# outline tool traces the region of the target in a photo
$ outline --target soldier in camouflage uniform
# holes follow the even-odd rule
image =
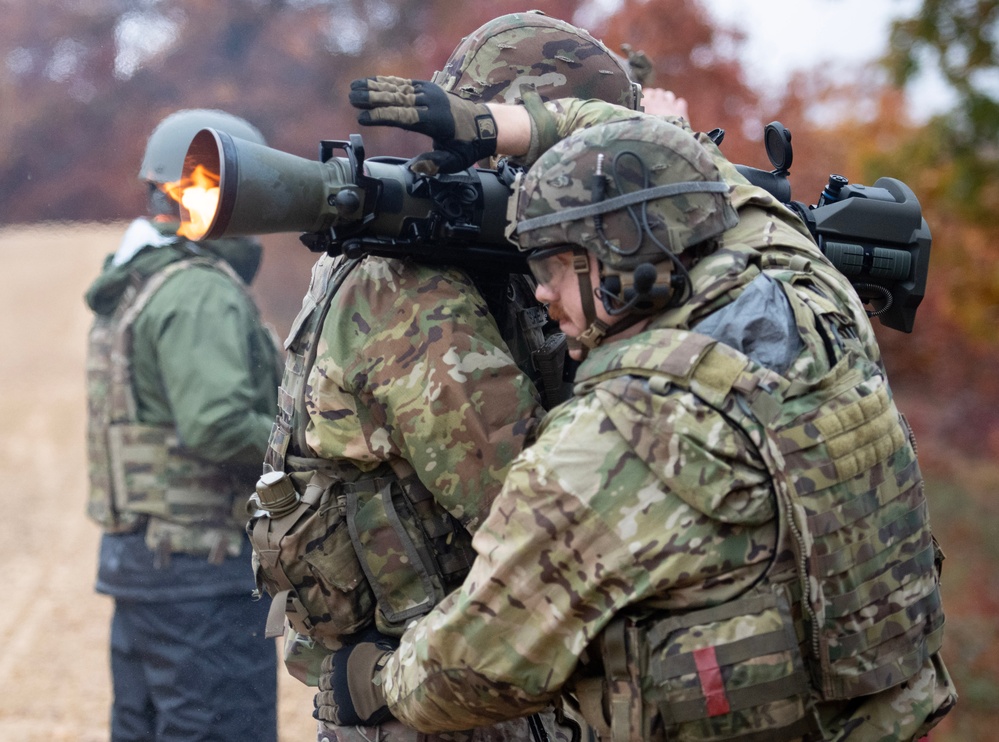
[[[289,353],[280,394],[280,405],[248,529],[256,552],[259,584],[275,598],[269,630],[280,634],[285,617],[290,625],[286,640],[289,670],[305,683],[318,683],[322,659],[341,646],[372,638],[390,647],[411,620],[425,614],[464,578],[473,558],[469,539],[483,521],[513,459],[519,454],[543,411],[532,375],[542,346],[530,341],[524,349],[514,344],[525,337],[543,341],[544,308],[535,303],[520,314],[509,312],[510,292],[524,292],[523,281],[380,257],[349,260],[324,256],[315,265],[310,287],[285,346]],[[537,12],[497,18],[461,43],[440,77],[468,100],[504,99],[526,85],[538,101],[553,94],[594,95],[637,106],[638,92],[620,61],[582,30]],[[395,721],[368,714],[326,714],[318,701],[319,740],[543,740],[559,736],[551,709],[529,719],[471,724],[462,732],[425,736]],[[545,391],[558,393],[562,374],[554,381],[538,377]],[[565,354],[564,340],[553,352]]]
[[[267,604],[252,601],[251,552],[244,531],[246,494],[264,452],[275,410],[279,368],[277,348],[246,288],[259,266],[262,247],[254,240],[240,239],[193,243],[177,235],[179,211],[165,191],[179,177],[184,154],[196,132],[207,125],[262,144],[261,134],[244,120],[219,111],[186,110],[165,118],[149,138],[139,177],[148,187],[150,217],[135,220],[85,296],[95,315],[88,352],[90,515],[103,527],[96,588],[115,599],[110,641],[113,690],[111,740],[276,740],[276,655],[274,642],[263,637]]]
[[[938,581],[941,556],[933,539],[911,432],[894,405],[872,328],[852,287],[823,256],[798,218],[767,193],[747,183],[708,138],[674,123],[592,102],[558,101],[545,106],[544,118],[440,98],[417,82],[386,78],[369,82],[387,101],[364,112],[384,123],[431,134],[438,150],[461,154],[467,143],[448,141],[439,121],[494,115],[498,147],[517,155],[540,149],[516,194],[515,232],[538,280],[537,296],[575,343],[573,356],[580,359],[573,399],[552,411],[516,462],[473,542],[477,559],[463,586],[404,634],[397,649],[343,648],[330,663],[331,706],[385,703],[396,717],[419,729],[440,730],[524,714],[561,696],[576,703],[601,740],[856,740],[884,742],[921,739],[952,707],[957,697],[939,653],[944,623]],[[434,101],[415,125],[406,110]]]

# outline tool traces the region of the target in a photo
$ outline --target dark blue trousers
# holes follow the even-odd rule
[[[275,641],[263,637],[269,600],[254,601],[241,595],[165,603],[116,600],[111,629],[111,665],[114,697],[111,716],[111,742],[232,742],[239,741],[277,742],[276,704],[277,664]]]

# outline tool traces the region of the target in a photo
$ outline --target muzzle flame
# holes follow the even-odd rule
[[[164,184],[164,189],[169,196],[181,205],[181,224],[177,234],[192,239],[200,239],[207,233],[215,217],[220,197],[219,176],[200,164],[187,177],[180,181]]]

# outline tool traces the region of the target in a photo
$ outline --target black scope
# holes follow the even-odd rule
[[[889,328],[911,333],[916,310],[925,293],[931,243],[931,234],[916,196],[906,184],[894,178],[881,177],[871,186],[852,184],[842,175],[831,174],[816,204],[809,206],[791,199],[789,171],[792,160],[791,133],[776,120],[765,127],[765,146],[774,171],[766,171],[742,165],[735,166],[751,183],[766,190],[801,217],[823,253],[850,281],[872,316]],[[718,144],[724,133],[716,129],[711,135]]]

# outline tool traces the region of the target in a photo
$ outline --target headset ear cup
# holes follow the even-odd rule
[[[616,275],[602,276],[600,280],[599,293],[599,297],[604,308],[609,314],[613,314],[617,309],[614,302],[621,301],[622,289],[620,276]]]

